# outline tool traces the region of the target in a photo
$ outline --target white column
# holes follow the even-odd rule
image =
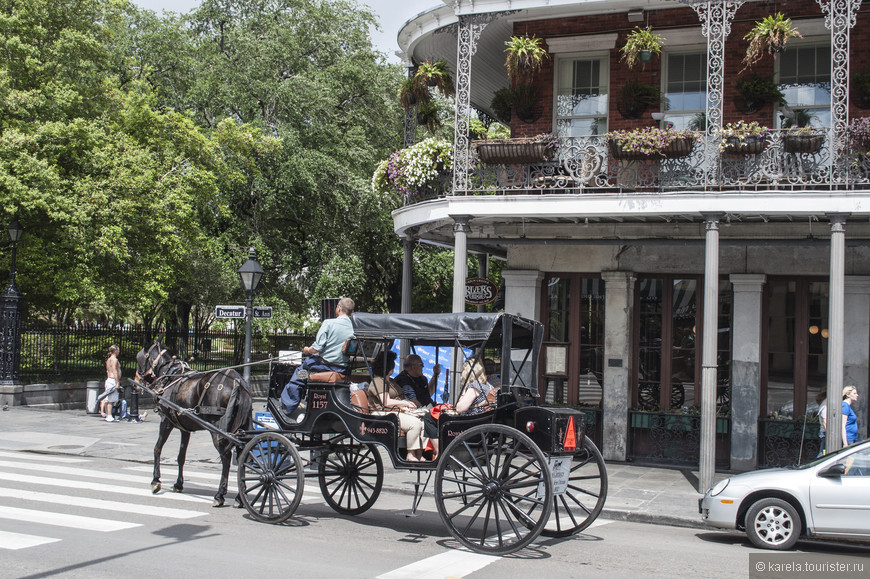
[[[457,313],[465,312],[465,290],[467,274],[467,235],[469,228],[470,216],[452,216],[454,223],[454,278],[452,312]]]
[[[403,257],[401,307],[401,314],[410,313],[412,308],[412,286],[413,264],[413,250],[415,239],[410,235],[406,235],[403,239]],[[401,340],[400,351],[401,360],[405,359],[409,352],[409,345],[408,340]]]
[[[844,384],[855,385],[859,393],[859,400],[852,406],[858,416],[859,440],[868,437],[867,410],[870,393],[868,385],[868,373],[870,373],[870,326],[870,276],[846,276],[845,281],[844,311],[850,312],[844,323],[844,333],[846,340],[844,346]]]
[[[841,405],[836,403],[842,399],[843,378],[844,344],[845,238],[845,227],[846,215],[833,214],[829,216],[831,231],[831,246],[829,286],[829,310],[828,365],[826,449],[830,451],[842,448]]]
[[[699,492],[703,493],[712,486],[715,472],[715,456],[717,377],[718,300],[719,248],[719,215],[706,215],[705,220],[706,235],[705,248],[704,308],[703,317],[701,427],[699,478]]]
[[[628,425],[628,416],[632,371],[635,365],[632,358],[635,276],[631,272],[602,272],[601,276],[605,283],[605,320],[604,353],[605,365],[603,374],[602,423],[602,455],[607,460],[625,461],[627,457]]]
[[[733,294],[731,389],[731,469],[740,471],[753,470],[757,465],[758,421],[760,413],[761,377],[761,365],[762,293],[766,277],[760,274],[732,274],[730,278]]]
[[[502,270],[502,277],[505,283],[505,312],[540,321],[543,317],[540,311],[541,295],[541,284],[544,276],[542,272],[535,270]]]

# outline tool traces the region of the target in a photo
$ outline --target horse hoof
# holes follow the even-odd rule
[[[183,487],[177,486],[173,486],[172,488],[173,492],[177,493],[181,493],[183,491]]]
[[[151,487],[152,493],[152,494],[156,494],[160,491],[162,487],[161,483],[152,483]]]
[[[215,498],[212,505],[214,507],[222,507],[224,504],[224,500]]]
[[[240,499],[237,497],[234,502],[233,504],[233,508],[243,508],[243,505]]]

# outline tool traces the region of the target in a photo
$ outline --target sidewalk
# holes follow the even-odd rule
[[[153,463],[153,448],[156,441],[159,417],[151,410],[145,423],[107,423],[97,415],[87,415],[84,410],[47,410],[19,406],[0,413],[0,450],[9,450],[117,459],[145,463]],[[698,513],[697,472],[683,469],[640,466],[627,463],[607,463],[608,495],[602,518],[688,527],[705,528]],[[187,455],[187,465],[219,467],[219,462],[209,434],[203,432],[192,435]],[[384,489],[412,495],[415,474],[406,470],[394,470],[385,459]],[[169,464],[164,470],[164,481],[174,480],[174,466],[179,440],[178,432],[174,430],[163,449],[162,464]],[[716,481],[725,478],[725,474],[716,474]]]

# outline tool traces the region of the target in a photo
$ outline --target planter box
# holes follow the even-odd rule
[[[802,153],[815,154],[819,152],[824,142],[824,135],[785,135],[783,138],[783,147],[786,153]]]
[[[732,156],[755,155],[762,153],[766,146],[766,138],[759,136],[757,137],[746,137],[742,139],[735,137],[728,137],[726,140],[725,153]]]
[[[614,159],[621,160],[655,160],[663,158],[679,158],[687,156],[691,153],[696,139],[689,137],[672,140],[667,146],[663,148],[660,155],[648,155],[644,153],[635,151],[622,149],[615,140],[608,140],[608,147],[611,155]]]
[[[479,142],[477,148],[480,160],[488,164],[526,164],[543,162],[549,160],[553,153],[552,149],[548,148],[547,143],[518,140],[493,141]]]

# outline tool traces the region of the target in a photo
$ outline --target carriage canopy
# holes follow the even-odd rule
[[[503,313],[385,314],[355,313],[352,318],[357,340],[385,342],[396,340],[408,340],[411,345],[464,348],[472,350],[475,356],[483,356],[485,352],[496,352],[499,359],[503,384],[528,387],[536,396],[537,367],[543,335],[543,326],[539,322],[511,314]]]

